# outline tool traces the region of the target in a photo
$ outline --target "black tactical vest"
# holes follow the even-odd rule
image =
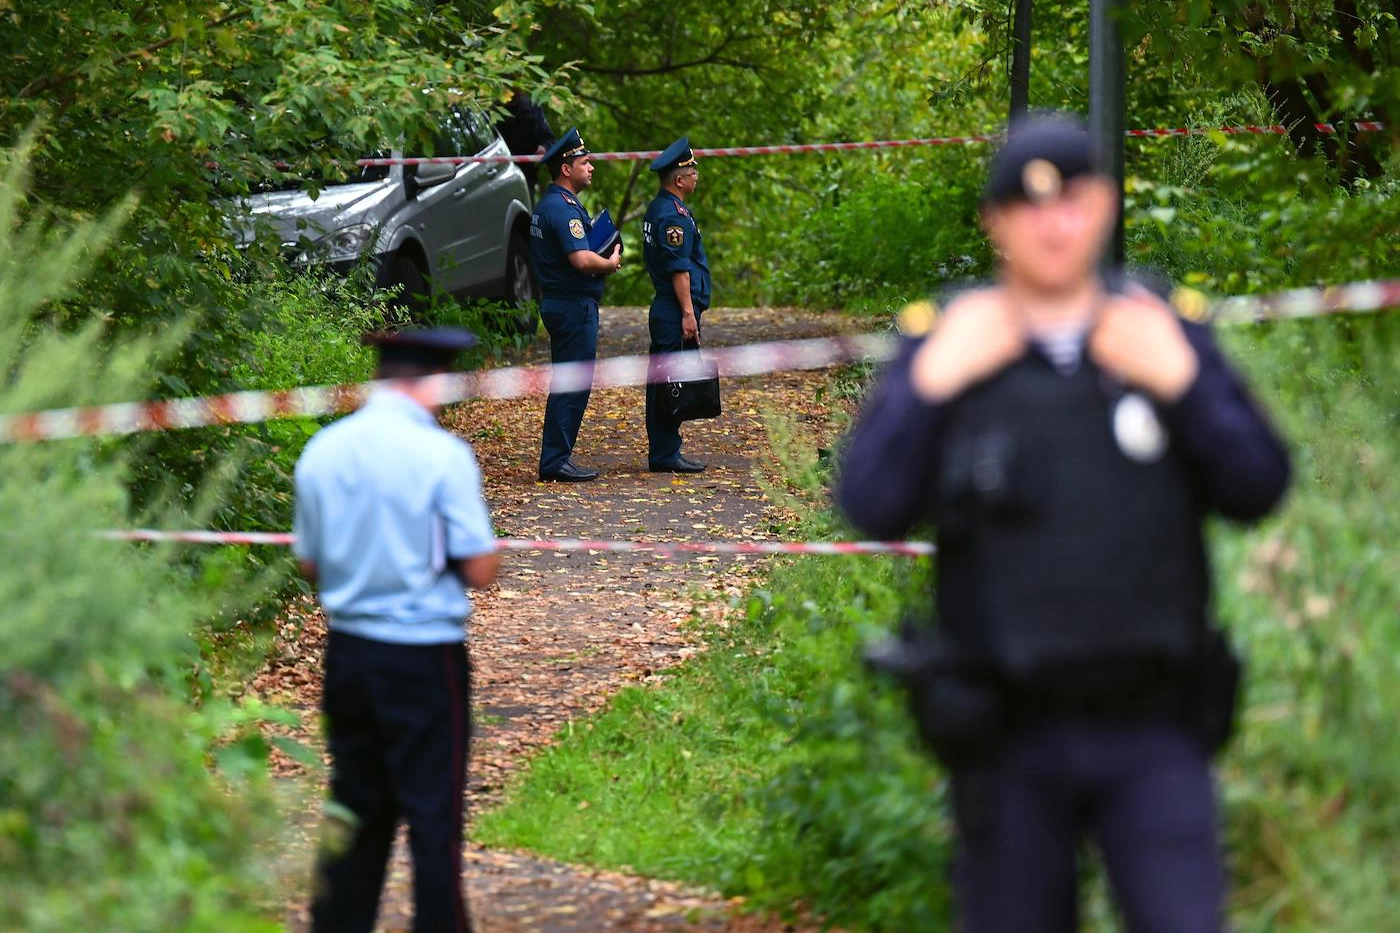
[[[1061,374],[1036,350],[949,404],[935,513],[939,548],[938,606],[941,635],[963,658],[990,665],[1013,681],[1099,662],[1187,664],[1196,656],[1206,625],[1209,582],[1200,522],[1202,509],[1188,466],[1171,444],[1155,462],[1140,463],[1123,454],[1115,439],[1111,413],[1122,391],[1087,359],[1075,374]]]

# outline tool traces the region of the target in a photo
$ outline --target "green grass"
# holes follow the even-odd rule
[[[815,557],[778,563],[737,624],[709,635],[709,649],[653,689],[627,689],[599,716],[578,725],[536,761],[501,808],[483,816],[477,836],[487,844],[528,848],[554,857],[704,884],[779,910],[798,901],[850,929],[921,929],[946,909],[949,839],[939,771],[917,750],[898,695],[860,670],[860,644],[894,622],[904,601],[925,588],[915,564],[891,560]],[[1390,929],[1400,903],[1391,882],[1400,849],[1400,548],[1400,316],[1385,315],[1296,323],[1227,334],[1225,341],[1293,443],[1297,478],[1294,494],[1281,514],[1255,530],[1216,529],[1220,613],[1251,660],[1244,729],[1220,764],[1234,879],[1233,920],[1242,932]],[[1091,885],[1089,929],[1114,930],[1101,882]],[[813,505],[821,467],[808,461],[794,473]],[[830,516],[814,506],[803,533],[833,532]]]

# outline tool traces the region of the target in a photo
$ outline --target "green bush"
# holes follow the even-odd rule
[[[262,743],[250,726],[264,711],[214,702],[192,710],[186,679],[198,656],[190,632],[235,590],[218,582],[227,569],[209,563],[195,576],[168,551],[104,541],[96,532],[123,524],[129,511],[125,469],[84,442],[0,447],[0,597],[6,609],[0,624],[0,856],[0,929],[33,931],[110,930],[254,931],[275,929],[260,910],[262,862],[253,852],[270,827]],[[24,211],[22,158],[12,156],[0,194],[0,411],[126,397],[141,390],[158,352],[171,349],[172,339],[108,341],[98,315],[73,330],[59,332],[41,319],[46,306],[64,296],[117,228],[120,215],[64,233]]]
[[[1392,276],[1400,261],[1400,177],[1395,172],[1374,180],[1362,179],[1344,188],[1325,172],[1294,157],[1285,147],[1266,147],[1217,134],[1145,143],[1135,163],[1138,173],[1129,177],[1125,202],[1128,256],[1215,294],[1238,294],[1294,285],[1326,284]]]
[[[1279,140],[1214,135],[1131,141],[1128,145],[1125,217],[1128,262],[1151,266],[1171,277],[1219,295],[1392,276],[1400,264],[1400,170],[1393,160],[1388,174],[1340,185],[1333,171],[1301,158]],[[895,297],[927,294],[948,282],[989,275],[990,255],[978,225],[978,201],[986,160],[966,148],[931,154],[873,158],[858,169],[839,162],[810,180],[805,205],[799,197],[784,205],[789,224],[771,235],[764,295],[768,301],[881,313]],[[1267,104],[1243,93],[1189,121],[1201,126],[1233,122],[1266,122]]]
[[[205,394],[358,382],[372,378],[375,353],[361,343],[365,332],[414,324],[452,324],[470,328],[483,339],[470,362],[480,365],[518,346],[527,338],[516,331],[517,311],[489,302],[461,303],[443,297],[415,320],[395,302],[393,293],[374,289],[374,267],[365,263],[345,278],[316,271],[298,271],[248,258],[243,279],[230,284],[226,308],[192,329],[195,337],[164,363],[161,384],[166,392]],[[294,466],[309,438],[332,418],[284,418],[257,424],[213,427],[136,437],[120,446],[133,466],[132,486],[138,513],[150,498],[172,493],[191,506],[203,476],[216,469],[232,473],[207,519],[216,530],[285,531],[291,526]],[[276,582],[269,599],[251,610],[257,618],[276,611],[296,578],[285,548],[259,547],[240,551],[250,567],[270,570]]]
[[[808,306],[848,306],[862,309],[946,281],[986,272],[988,253],[978,232],[977,207],[981,162],[958,153],[874,164],[875,171],[835,171],[819,190],[822,196],[779,235],[769,287],[771,300]]]

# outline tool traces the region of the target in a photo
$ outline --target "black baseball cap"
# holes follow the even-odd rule
[[[475,334],[465,328],[444,326],[431,328],[409,328],[397,331],[379,331],[365,334],[362,339],[363,344],[377,346],[381,361],[409,364],[429,369],[450,369],[462,353],[476,346],[479,342]]]
[[[1019,201],[1039,201],[1052,199],[1059,194],[1065,182],[1075,177],[1104,174],[1103,160],[1098,146],[1084,122],[1075,115],[1058,112],[1042,112],[1014,120],[1010,125],[1006,141],[993,157],[982,196],[983,207]]]

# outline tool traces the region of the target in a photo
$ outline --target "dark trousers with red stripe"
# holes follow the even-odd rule
[[[323,704],[332,759],[331,798],[355,817],[356,823],[344,839],[331,838],[318,863],[317,891],[311,912],[316,933],[371,933],[374,929],[388,858],[399,819],[407,823],[414,870],[415,930],[421,933],[465,933],[471,929],[462,890],[463,802],[469,733],[469,666],[464,644],[396,645],[332,632],[327,645]]]

